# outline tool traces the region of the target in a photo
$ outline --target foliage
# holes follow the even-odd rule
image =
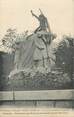
[[[25,36],[26,38],[28,34],[28,31],[26,31],[20,34],[18,34],[16,29],[13,29],[9,28],[6,32],[6,33],[3,38],[2,40],[2,44],[9,49],[12,49],[12,51],[15,51],[16,47],[16,43],[18,43],[23,40],[24,40]]]
[[[6,33],[2,39],[2,44],[5,49],[4,52],[6,50],[7,53],[14,51],[15,48],[13,46],[15,42],[17,36],[16,29],[13,29],[9,28],[6,32]]]
[[[64,36],[62,40],[59,44],[58,48],[56,52],[56,63],[57,67],[59,67],[65,72],[69,73],[71,69],[72,65],[73,58],[74,54],[74,47],[73,42],[73,38],[66,36]]]

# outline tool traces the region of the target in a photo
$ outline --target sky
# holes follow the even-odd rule
[[[35,19],[31,14],[30,12],[32,9],[34,13],[38,15],[39,15],[39,8],[40,8],[48,19],[48,21],[50,25],[52,32],[57,34],[58,35],[69,34],[73,33],[73,6],[72,1],[74,0],[0,0],[0,37],[2,38],[8,28],[16,28],[19,33],[20,33],[26,30],[33,31],[34,31],[39,24],[38,23],[37,19]]]

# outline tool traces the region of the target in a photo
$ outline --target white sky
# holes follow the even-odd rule
[[[51,27],[51,29],[53,32],[58,34],[58,35],[70,33],[73,33],[73,24],[72,15],[73,15],[72,11],[73,9],[72,4],[72,0],[0,0],[0,36],[2,37],[5,33],[7,29],[11,27],[13,28],[17,28],[19,32],[21,32],[28,29],[28,30],[32,30],[33,31],[38,25],[38,21],[33,17],[32,16],[30,12],[30,10],[33,10],[37,15],[39,14],[39,10],[37,9],[41,8],[46,17],[47,17]]]

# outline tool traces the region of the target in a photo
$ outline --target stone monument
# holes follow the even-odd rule
[[[41,11],[41,15],[40,13],[39,17],[34,14],[33,11],[31,11],[32,15],[36,17],[39,21],[40,22],[40,26],[35,30],[33,34],[26,36],[23,41],[17,41],[15,44],[15,49],[16,47],[15,52],[14,66],[14,70],[10,72],[12,73],[9,74],[9,77],[14,76],[14,74],[16,74],[20,72],[30,72],[30,71],[35,73],[35,71],[38,71],[36,70],[43,72],[43,74],[45,70],[46,71],[50,72],[51,70],[51,62],[50,58],[51,59],[50,55],[49,50],[50,45],[53,39],[56,38],[56,34],[55,36],[51,31],[49,27],[51,26],[48,25],[48,21],[47,19]]]

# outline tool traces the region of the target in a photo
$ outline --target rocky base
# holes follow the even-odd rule
[[[72,88],[71,82],[72,84],[72,82],[68,75],[68,74],[65,73],[64,75],[62,72],[58,72],[58,71],[56,72],[52,72],[44,74],[42,73],[37,72],[35,75],[31,75],[30,73],[28,74],[26,74],[22,72],[14,75],[14,77],[8,79],[8,82],[7,82],[5,90],[43,90],[58,89],[68,89]]]

